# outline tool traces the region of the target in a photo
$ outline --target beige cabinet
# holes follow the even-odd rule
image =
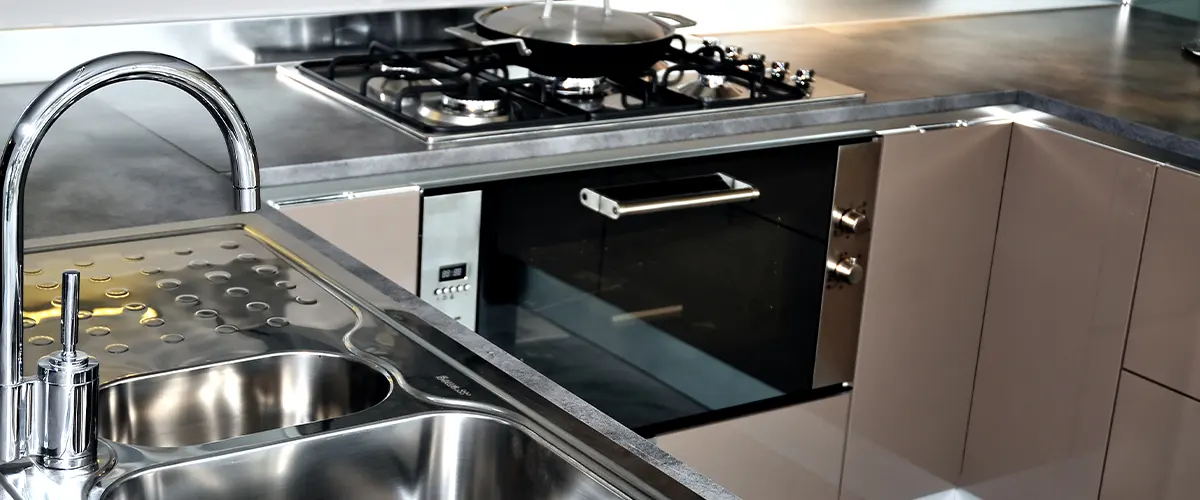
[[[1163,167],[1156,183],[1131,322],[1125,364],[1126,369],[1196,398],[1200,398],[1200,209],[1200,176]]]
[[[1122,375],[1105,466],[1100,500],[1194,500],[1200,496],[1200,402],[1189,398],[1131,373],[1127,372]]]
[[[1002,124],[887,136],[883,141],[880,178],[854,384],[841,499],[846,500],[912,500],[953,488],[960,472],[991,261],[1012,125]]]
[[[409,291],[417,294],[418,253],[421,201],[420,187],[414,186],[377,195],[285,206],[281,207],[280,211],[324,239]]]
[[[754,500],[837,500],[840,483],[850,394],[838,396],[661,436],[656,439],[657,445],[694,469],[741,497]]]
[[[1046,129],[1014,126],[988,293],[960,487],[985,500],[1081,500],[1097,498],[1153,183],[1156,164]]]

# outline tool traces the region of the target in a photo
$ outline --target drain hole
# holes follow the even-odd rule
[[[189,255],[193,253],[193,250],[189,248],[177,248],[172,251],[177,255]]]
[[[156,286],[161,289],[174,289],[179,287],[182,283],[179,279],[164,279],[156,282]]]
[[[76,261],[74,264],[79,267],[84,267],[84,268],[93,266],[95,262],[88,260],[79,260],[81,261]]]
[[[94,326],[96,327],[91,327],[86,330],[86,333],[91,336],[97,337],[106,336],[111,333],[111,329],[107,327],[101,326]]]
[[[184,294],[176,297],[175,302],[186,305],[196,305],[200,303],[200,299],[195,295],[188,294]]]
[[[94,314],[90,311],[79,311],[77,316],[79,320],[83,320],[90,319],[93,315]]]
[[[226,324],[224,325],[220,325],[214,328],[214,331],[219,334],[231,334],[237,332],[238,328],[234,325],[230,324]]]
[[[124,259],[132,262],[141,261],[145,258],[143,254],[137,253],[132,254],[128,254],[124,255]]]
[[[315,304],[319,301],[314,298],[300,297],[296,297],[295,300],[298,303],[304,305],[311,305]]]
[[[38,324],[37,320],[29,317],[23,317],[22,322],[23,328],[32,328]]]
[[[99,274],[89,278],[90,281],[98,283],[102,282],[106,282],[111,280],[111,275],[107,274]]]
[[[155,267],[144,267],[139,271],[144,275],[154,275],[159,273],[162,271],[161,268]]]
[[[141,320],[140,323],[145,326],[150,327],[159,327],[165,324],[165,320],[161,318],[153,317],[155,318],[146,318]]]
[[[217,283],[228,281],[231,277],[230,273],[222,271],[213,271],[205,274],[206,279],[212,282]]]
[[[285,281],[276,281],[275,286],[279,288],[288,290],[295,289],[296,285],[289,281],[283,280]]]
[[[170,344],[174,344],[182,342],[185,338],[181,335],[177,334],[164,334],[159,338],[164,342]]]
[[[146,304],[134,302],[135,303],[129,303],[124,306],[126,310],[133,311],[141,311],[147,308]]]
[[[275,275],[279,273],[279,269],[275,266],[271,265],[261,265],[253,267],[253,269],[257,274],[265,276],[271,276]]]
[[[271,317],[266,320],[266,324],[272,327],[281,327],[286,326],[290,323],[286,318],[280,317]]]
[[[269,305],[263,302],[251,302],[246,305],[247,310],[254,312],[260,312],[269,309]]]
[[[52,306],[57,307],[61,307],[62,303],[61,297],[55,297],[51,299],[51,302]]]
[[[210,319],[218,317],[219,313],[215,310],[211,309],[202,309],[195,312],[194,315],[195,317],[203,319]]]
[[[106,352],[113,354],[120,354],[129,351],[129,346],[124,344],[116,343],[109,345],[105,347]]]
[[[257,261],[258,257],[252,253],[242,253],[237,256],[237,259],[244,262],[248,262]]]
[[[239,243],[232,241],[224,241],[220,243],[220,247],[224,249],[236,249],[240,247]]]
[[[211,265],[209,261],[202,259],[191,260],[188,265],[192,268],[197,269],[208,267]]]
[[[118,288],[110,288],[105,291],[105,295],[110,298],[116,299],[128,297],[130,293],[128,289],[122,288],[116,287]]]
[[[58,282],[43,282],[45,283],[40,283],[34,286],[40,289],[45,290],[52,290],[58,288],[59,284]]]
[[[232,287],[226,290],[226,294],[233,297],[244,297],[250,294],[248,289],[241,287]]]
[[[24,274],[29,275],[36,275],[41,274],[43,270],[38,267],[28,267],[23,270]]]
[[[45,336],[36,336],[29,339],[30,343],[37,346],[44,346],[52,344],[54,341],[51,337]]]

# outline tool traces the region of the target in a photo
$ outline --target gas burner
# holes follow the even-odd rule
[[[611,85],[607,78],[603,77],[558,77],[543,75],[530,71],[530,76],[544,80],[551,86],[555,94],[562,96],[575,97],[602,97],[609,89]]]
[[[507,122],[510,117],[501,99],[459,97],[446,94],[432,94],[423,97],[418,112],[419,116],[436,125],[473,126],[495,123]]]
[[[396,102],[400,93],[408,87],[429,85],[435,83],[430,80],[412,80],[408,79],[390,78],[385,76],[371,77],[366,83],[366,88],[367,96],[377,100],[386,104],[394,105]]]

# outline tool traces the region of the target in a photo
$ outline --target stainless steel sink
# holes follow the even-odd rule
[[[461,412],[447,412],[421,415],[342,432],[322,435],[257,449],[220,456],[198,463],[163,467],[133,476],[114,485],[103,498],[113,500],[149,500],[185,498],[208,498],[228,500],[323,500],[349,497],[358,500],[407,500],[424,499],[467,500],[589,500],[629,498],[608,487],[573,461],[523,429],[495,417]]]
[[[206,498],[237,499],[523,499],[697,498],[691,491],[551,403],[409,311],[259,216],[245,216],[44,240],[26,245],[24,335],[26,357],[35,358],[55,351],[60,291],[50,278],[71,267],[82,271],[79,348],[98,359],[102,385],[97,403],[101,439],[99,467],[66,479],[32,461],[0,467],[0,486],[30,493],[25,498],[145,499]],[[59,485],[51,496],[41,493],[45,484]]]
[[[267,430],[284,428],[348,415],[377,405],[389,395],[391,384],[387,376],[365,364],[342,356],[308,352],[277,353],[194,368],[123,379],[102,388],[100,392],[99,419],[101,436],[117,442],[152,447],[173,447],[208,443]]]

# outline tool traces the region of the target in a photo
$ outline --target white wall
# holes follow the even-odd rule
[[[506,3],[499,0],[0,0],[0,29],[85,25],[307,14],[402,9],[437,8],[452,6],[471,6]],[[688,15],[701,22],[700,32],[719,32],[777,28],[795,25],[850,21],[1010,11],[1118,3],[1120,0],[745,0],[731,3],[712,0],[613,0],[613,6],[628,10],[660,10]]]

